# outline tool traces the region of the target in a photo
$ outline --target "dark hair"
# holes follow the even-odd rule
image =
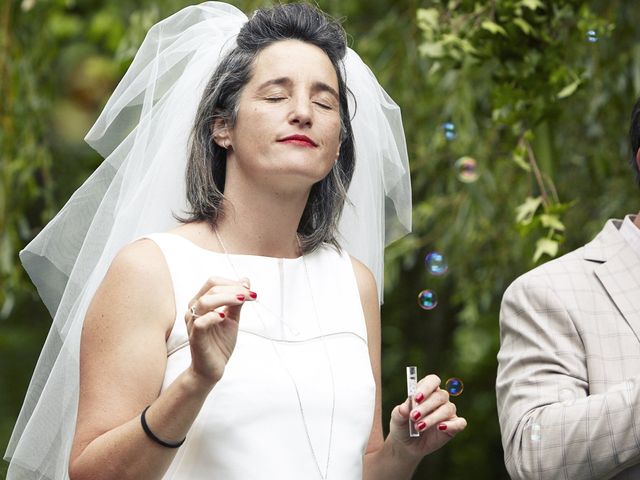
[[[631,149],[630,163],[636,177],[636,181],[640,186],[640,168],[637,159],[638,150],[640,149],[640,97],[635,104],[632,111],[629,132],[630,147]]]
[[[184,221],[208,221],[214,228],[221,214],[226,170],[226,150],[215,143],[212,128],[217,120],[223,120],[227,127],[233,127],[236,121],[239,99],[243,88],[250,80],[255,59],[264,48],[278,41],[293,39],[303,41],[321,48],[330,60],[337,73],[341,123],[340,151],[336,164],[325,178],[312,186],[309,197],[298,227],[301,246],[304,253],[312,251],[326,241],[339,249],[335,234],[355,165],[355,150],[349,113],[346,82],[342,75],[341,64],[346,52],[346,35],[340,24],[315,7],[303,3],[283,5],[257,10],[241,29],[237,37],[237,45],[223,59],[210,79],[198,108],[190,141],[190,148],[186,172],[187,198],[191,206],[190,216]]]

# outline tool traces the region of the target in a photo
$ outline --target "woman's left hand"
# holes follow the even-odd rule
[[[392,411],[390,425],[390,435],[405,451],[409,456],[421,458],[440,448],[458,433],[465,429],[467,424],[465,419],[456,415],[456,406],[449,399],[449,392],[440,388],[440,379],[435,375],[428,375],[419,381],[413,400],[409,398],[402,404],[395,407]],[[409,437],[409,422],[414,422],[420,433],[420,437]]]

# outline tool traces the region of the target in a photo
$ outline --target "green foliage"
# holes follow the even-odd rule
[[[405,396],[404,366],[418,364],[420,374],[437,373],[443,380],[456,375],[465,382],[465,391],[455,402],[469,422],[468,430],[422,463],[414,478],[483,478],[505,478],[494,397],[499,305],[504,288],[517,276],[542,261],[587,242],[607,218],[639,209],[629,170],[625,134],[630,107],[640,88],[640,47],[636,46],[637,6],[629,0],[484,0],[396,0],[325,0],[318,5],[337,18],[344,18],[350,41],[402,109],[410,157],[414,200],[414,232],[387,249],[385,304],[383,308],[383,405],[385,424],[392,408]],[[127,2],[123,0],[54,1],[10,0],[0,6],[0,284],[0,364],[7,366],[0,378],[0,408],[4,414],[0,427],[0,447],[7,438],[49,321],[17,259],[17,253],[58,210],[101,160],[81,140],[133,57],[149,26],[187,4],[185,0]],[[450,272],[441,278],[428,275],[423,264],[424,256],[433,249],[446,254]],[[478,160],[478,181],[467,183],[459,181],[455,161],[464,155]],[[430,312],[419,309],[415,297],[425,287],[437,292],[439,306]],[[233,2],[247,13],[264,2],[257,1]],[[455,139],[446,139],[442,126],[446,121],[455,124]],[[595,30],[598,42],[588,42],[589,30]]]
[[[424,1],[416,11],[420,78],[397,80],[423,93],[402,104],[410,145],[414,194],[414,234],[388,248],[387,289],[384,321],[395,324],[393,330],[410,335],[399,346],[384,337],[385,349],[409,352],[403,356],[383,358],[395,374],[407,359],[445,377],[455,375],[465,379],[466,390],[456,402],[470,421],[469,431],[458,438],[452,452],[447,452],[446,468],[456,479],[473,470],[475,478],[507,477],[497,464],[485,460],[501,458],[494,399],[495,359],[499,344],[498,317],[501,295],[513,279],[542,260],[549,259],[588,241],[607,218],[638,210],[631,173],[627,165],[626,134],[630,109],[640,89],[639,81],[627,73],[639,68],[631,2],[563,1]],[[423,256],[434,249],[447,255],[450,271],[445,278],[429,276],[422,265]],[[456,178],[455,159],[466,155],[478,160],[479,179],[474,183],[463,183]],[[424,313],[415,308],[415,295],[425,287],[437,291],[441,304],[434,310]],[[456,126],[456,138],[448,140],[442,127],[448,121]],[[421,471],[438,474],[425,465]]]
[[[540,203],[521,219],[519,212],[517,222],[540,235],[533,258],[535,262],[544,254],[554,257],[563,238],[564,226],[559,215],[550,213],[566,209],[558,198],[552,178],[552,159],[547,158],[548,145],[533,145],[548,140],[535,134],[536,129],[547,129],[549,120],[555,117],[563,105],[563,100],[573,95],[591,75],[593,43],[608,39],[615,26],[612,22],[593,13],[588,5],[577,6],[575,1],[508,0],[480,2],[450,1],[432,1],[433,7],[418,9],[417,19],[424,36],[419,51],[433,62],[429,71],[436,75],[446,69],[456,69],[464,76],[485,75],[488,92],[488,105],[495,128],[504,128],[498,140],[501,146],[511,150],[514,161],[534,178],[538,195],[533,200],[530,196],[518,209],[528,211],[534,200]],[[543,228],[531,229],[531,223]]]

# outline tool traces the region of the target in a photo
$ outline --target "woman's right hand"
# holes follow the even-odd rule
[[[196,378],[211,386],[218,382],[222,376],[226,365],[235,347],[238,331],[241,309],[246,301],[253,301],[258,296],[253,292],[249,290],[249,283],[247,279],[236,281],[218,277],[210,277],[190,302],[184,318],[186,323],[192,358],[191,369]]]

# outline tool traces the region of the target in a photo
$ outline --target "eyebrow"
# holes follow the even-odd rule
[[[272,85],[277,85],[281,86],[290,87],[293,85],[293,81],[288,77],[278,77],[280,78],[271,79],[261,84],[257,89],[260,90]],[[312,84],[312,90],[319,92],[323,92],[325,91],[331,94],[339,101],[339,95],[333,87],[323,82],[317,81]]]

